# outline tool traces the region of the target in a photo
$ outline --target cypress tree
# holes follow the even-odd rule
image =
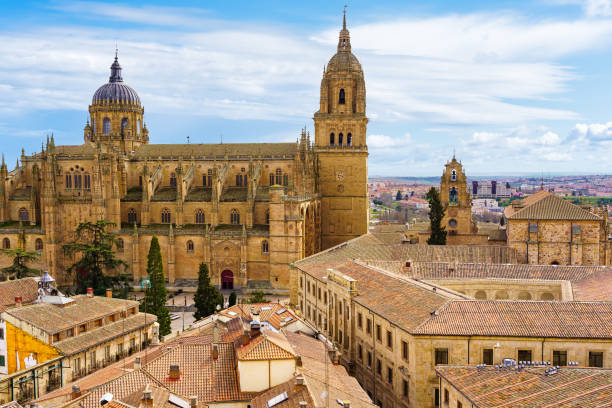
[[[159,326],[159,338],[171,333],[171,321],[169,312],[166,307],[167,291],[165,285],[165,281],[161,251],[158,239],[155,235],[151,241],[147,262],[147,271],[150,283],[148,288],[145,289],[145,296],[144,301],[140,307],[141,311],[156,315]]]
[[[237,301],[237,297],[236,292],[232,291],[229,297],[228,302],[229,307],[236,305]]]
[[[398,201],[402,200],[402,194],[400,190],[398,190],[396,196],[396,201]]]
[[[426,196],[429,205],[430,231],[431,229],[430,238],[426,241],[430,245],[446,245],[446,235],[447,233],[441,223],[444,216],[444,209],[441,204],[439,192],[435,187],[431,187]]]
[[[196,310],[193,317],[197,320],[206,317],[215,313],[217,305],[221,305],[223,308],[223,296],[216,287],[211,284],[208,267],[207,263],[201,263],[199,267],[198,280],[198,287],[194,299]]]

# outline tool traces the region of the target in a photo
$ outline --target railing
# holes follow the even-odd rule
[[[15,395],[15,400],[20,404],[24,404],[24,403],[29,401],[34,398],[34,390],[33,386],[25,386],[18,391]]]
[[[54,375],[50,375],[49,378],[46,388],[46,392],[50,392],[61,387],[61,376],[56,374]]]
[[[73,370],[72,375],[72,379],[74,382],[74,380],[85,376],[86,374],[87,376],[87,372],[85,368],[81,368],[83,369],[79,369]]]

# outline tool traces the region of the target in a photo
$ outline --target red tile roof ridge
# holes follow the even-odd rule
[[[332,247],[311,255],[307,257],[301,259],[295,262],[297,264],[304,263],[304,261],[312,259],[326,253],[332,252],[340,248],[343,248],[356,242],[360,240],[368,238],[372,238],[380,242],[380,244],[385,244],[373,234],[367,231],[367,233],[354,238]]]

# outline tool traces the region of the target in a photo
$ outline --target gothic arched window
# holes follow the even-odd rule
[[[128,124],[128,120],[127,118],[123,118],[121,122],[121,135],[124,136],[125,136],[125,131],[127,130]]]
[[[334,146],[335,142],[335,136],[333,132],[331,133],[330,134],[330,146]]]
[[[275,184],[280,185],[282,184],[282,171],[279,167],[277,170],[276,168],[276,180]]]
[[[202,209],[198,209],[195,214],[195,223],[198,224],[204,224],[205,222],[205,215],[203,210]]]
[[[339,133],[338,138],[338,146],[341,147],[343,146],[343,133]]]
[[[3,248],[6,249],[10,249],[10,242],[9,238],[4,238],[3,241]]]
[[[456,181],[457,177],[457,173],[455,169],[454,168],[451,172],[451,181]]]
[[[193,241],[189,240],[188,242],[187,240],[187,252],[192,253],[194,250],[194,245]]]
[[[66,179],[65,188],[67,189],[71,189],[72,187],[72,175],[69,173],[66,174]]]
[[[167,209],[163,209],[161,215],[161,223],[165,223],[167,224],[171,223],[171,215],[170,211],[166,208]]]
[[[236,186],[243,186],[243,179],[246,181],[246,177],[245,179],[242,174],[237,174],[236,177]]]
[[[139,119],[137,121],[137,126],[136,131],[139,136],[141,132],[140,127],[141,129],[141,123]]]
[[[170,176],[170,186],[172,187],[176,187],[177,185],[176,175],[173,172]]]
[[[268,225],[269,225],[270,221],[270,212],[268,211],[266,211],[265,216],[265,224]]]
[[[89,174],[85,174],[84,177],[84,187],[86,190],[90,190],[91,188],[91,178]]]
[[[35,242],[35,250],[38,251],[42,251],[43,249],[43,240],[39,238],[37,238]]]
[[[27,209],[22,207],[22,208],[19,209],[19,220],[22,221],[29,221],[29,213]]]
[[[347,135],[347,143],[346,141],[347,146],[352,146],[352,135],[353,134],[349,133]]]
[[[92,118],[92,127],[94,134],[96,131],[96,123],[95,118]]]
[[[262,241],[262,253],[265,254],[269,253],[269,245],[267,240],[263,240],[265,241]]]
[[[127,215],[128,223],[133,224],[137,223],[137,214],[135,210],[136,209],[130,208],[128,211]]]
[[[345,104],[345,93],[344,89],[340,89],[339,96],[339,104]]]
[[[231,224],[235,225],[239,225],[240,223],[240,214],[237,209],[232,209],[230,215],[230,220]]]
[[[110,134],[111,130],[111,122],[109,118],[104,118],[103,121],[103,132],[105,135]]]

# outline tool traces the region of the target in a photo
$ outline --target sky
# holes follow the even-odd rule
[[[367,99],[369,176],[437,176],[454,153],[462,161],[468,175],[554,174],[611,174],[612,137],[612,0],[453,1],[364,1],[348,1],[347,20],[353,50],[365,72]],[[303,127],[314,133],[312,117],[317,108],[323,67],[335,53],[345,1],[326,0],[302,2],[276,1],[60,1],[0,0],[0,144],[11,169],[24,147],[26,154],[39,151],[47,135],[53,133],[57,144],[81,144],[91,98],[96,89],[107,81],[117,44],[124,81],[139,93],[152,143],[196,143],[281,142],[296,141]]]

